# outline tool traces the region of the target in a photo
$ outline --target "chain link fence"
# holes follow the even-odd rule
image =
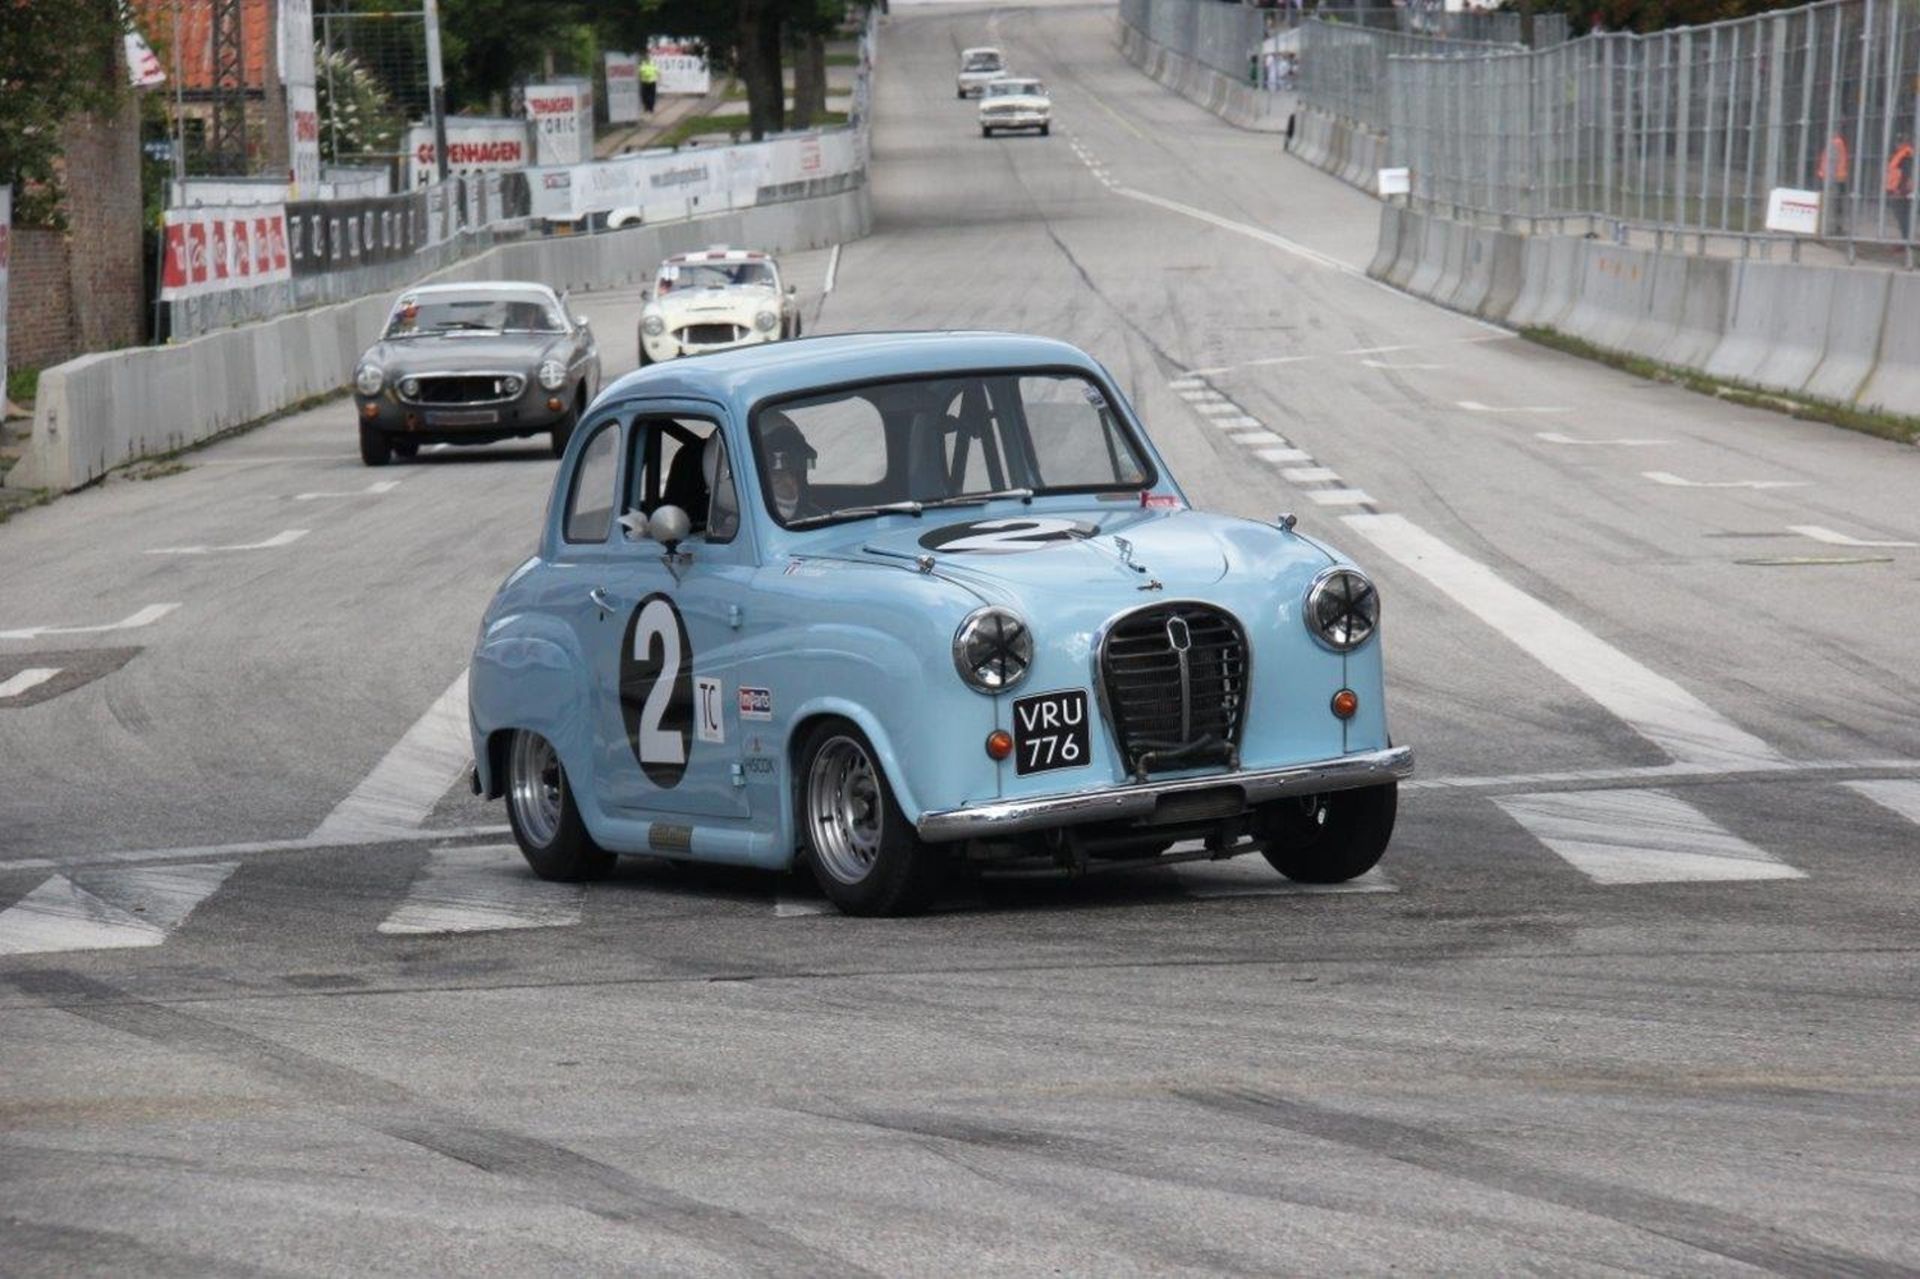
[[[399,164],[404,158],[408,122],[426,119],[430,112],[424,9],[415,8],[321,13],[315,19],[319,38],[316,53],[316,76],[322,157],[327,164],[356,165]]]
[[[1415,202],[1505,217],[1590,216],[1662,231],[1764,238],[1770,191],[1780,188],[1820,192],[1821,239],[1910,245],[1916,201],[1914,140],[1920,130],[1920,6],[1884,0],[1833,0],[1747,19],[1650,35],[1594,35],[1551,50],[1460,60],[1397,56],[1388,70],[1390,161],[1411,168]]]
[[[1259,45],[1269,32],[1269,22],[1278,30],[1281,11],[1260,9],[1212,0],[1120,0],[1120,20],[1145,34],[1153,43],[1243,83],[1250,78],[1250,66]]]

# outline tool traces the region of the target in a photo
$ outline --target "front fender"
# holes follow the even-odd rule
[[[569,777],[584,779],[589,775],[593,728],[586,664],[570,628],[534,614],[520,614],[494,623],[478,642],[470,662],[468,697],[471,736],[482,795],[492,798],[502,794],[505,779],[496,776],[488,743],[496,733],[513,728],[537,732],[553,744]]]

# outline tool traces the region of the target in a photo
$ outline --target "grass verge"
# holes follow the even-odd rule
[[[1795,395],[1743,382],[1713,377],[1702,372],[1603,347],[1543,326],[1521,328],[1521,336],[1532,342],[1605,365],[1645,379],[1675,385],[1728,402],[1785,413],[1797,419],[1816,421],[1904,443],[1920,443],[1920,419],[1855,407],[1836,401]]]

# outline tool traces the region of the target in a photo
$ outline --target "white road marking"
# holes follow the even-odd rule
[[[1557,406],[1507,406],[1499,407],[1491,406],[1475,401],[1456,401],[1458,408],[1473,412],[1496,414],[1523,413],[1555,414],[1572,412],[1573,408]]]
[[[1192,406],[1196,412],[1208,416],[1216,416],[1241,413],[1240,407],[1230,402],[1218,401],[1196,403]]]
[[[1814,540],[1833,545],[1860,548],[1913,548],[1920,544],[1912,541],[1892,540],[1863,540],[1819,526],[1789,526],[1789,531]]]
[[[295,496],[295,501],[307,501],[323,499],[338,499],[387,493],[400,486],[401,480],[374,481],[364,489],[349,491],[323,491],[302,493]]]
[[[1749,489],[1758,490],[1808,486],[1809,482],[1776,480],[1700,481],[1690,480],[1674,474],[1662,471],[1648,471],[1642,473],[1644,477],[1656,483],[1672,487],[1723,489]]]
[[[1546,443],[1571,446],[1585,445],[1598,446],[1617,446],[1634,447],[1664,445],[1670,442],[1666,440],[1646,438],[1589,439],[1569,436],[1562,433],[1552,432],[1537,432],[1534,437]]]
[[[1283,446],[1287,443],[1283,438],[1269,431],[1257,429],[1232,433],[1229,437],[1233,442],[1244,445],[1256,445]]]
[[[1303,484],[1309,483],[1338,482],[1340,477],[1331,469],[1323,467],[1301,467],[1287,469],[1282,472],[1283,477],[1291,482]]]
[[[1368,276],[1363,270],[1260,227],[1234,221],[1188,205],[1127,187],[1115,187],[1116,193],[1256,240],[1404,300],[1409,299],[1440,309],[1436,303],[1427,302]],[[1449,311],[1449,315],[1484,329],[1511,336],[1493,324]]]
[[[178,603],[147,605],[119,622],[97,625],[67,626],[42,626],[0,631],[0,639],[33,639],[48,635],[71,635],[100,633],[141,628],[150,625],[181,607]]]
[[[1784,758],[1765,742],[1738,727],[1671,680],[1652,671],[1565,616],[1501,579],[1497,574],[1397,514],[1344,516],[1345,523],[1486,623],[1500,636],[1511,642],[1681,762],[1722,768],[1785,763]]]
[[[307,535],[311,531],[306,529],[292,529],[283,531],[259,543],[216,546],[192,546],[148,549],[147,554],[166,555],[200,555],[230,552],[245,552],[279,548],[292,544]]]
[[[69,951],[157,946],[182,923],[198,904],[217,890],[239,863],[219,863],[76,872],[53,876],[0,915],[0,954],[37,954]]]
[[[515,844],[435,848],[399,906],[378,927],[379,933],[404,935],[485,931],[569,926],[580,923],[585,897],[585,885],[547,882],[534,877]]]
[[[1213,419],[1211,424],[1220,429],[1231,431],[1262,428],[1263,424],[1257,419],[1249,415],[1243,413],[1230,417],[1224,417]]]
[[[0,702],[19,696],[51,680],[60,673],[61,668],[43,668],[36,667],[25,669],[0,682]]]
[[[1316,361],[1332,357],[1324,354],[1305,354],[1262,358],[1233,365],[1195,369],[1194,373],[1205,376],[1216,376],[1244,369]]]
[[[1360,362],[1363,366],[1386,371],[1426,371],[1444,369],[1445,365],[1425,363],[1392,363],[1363,357]]]
[[[1178,863],[1166,868],[1176,877],[1183,892],[1190,897],[1202,899],[1305,895],[1391,893],[1399,890],[1376,869],[1347,882],[1332,884],[1312,884],[1289,881],[1258,854],[1248,854],[1225,860]]]
[[[1219,392],[1215,390],[1196,386],[1195,388],[1182,389],[1179,393],[1181,397],[1191,403],[1212,402],[1222,401],[1226,398]]]
[[[466,838],[497,838],[512,833],[505,823],[462,827],[438,827],[406,832],[376,832],[357,838],[328,841],[300,838],[247,841],[213,845],[86,852],[44,857],[0,861],[0,871],[61,870],[78,867],[128,865],[185,860],[221,856],[333,850],[380,842],[411,843]]]
[[[1195,377],[1182,377],[1169,382],[1169,388],[1178,391],[1182,391],[1204,387],[1205,383],[1202,379]]]
[[[1899,779],[1880,779],[1845,782],[1848,788],[1916,824],[1920,824],[1920,781]]]
[[[1282,448],[1265,448],[1257,451],[1256,456],[1267,462],[1277,464],[1312,461],[1311,455],[1307,451],[1290,447]]]
[[[774,911],[776,918],[810,917],[832,913],[834,909],[831,904],[822,899],[812,898],[792,898],[782,897],[776,899]]]
[[[1317,504],[1324,506],[1345,506],[1374,505],[1374,499],[1362,490],[1342,488],[1326,490],[1309,490],[1306,495]]]
[[[1342,356],[1357,357],[1377,355],[1419,349],[1416,344],[1396,344],[1390,345],[1347,349],[1336,353]]]
[[[468,729],[467,674],[464,670],[368,775],[313,831],[308,840],[317,843],[362,843],[414,833],[473,758]]]
[[[1745,880],[1801,879],[1805,874],[1719,826],[1701,812],[1666,792],[1655,790],[1611,790],[1499,797],[1493,801],[1550,849],[1594,881],[1604,884]]]
[[[835,286],[841,251],[840,243],[835,243],[831,250],[822,290],[823,295],[831,293]]]

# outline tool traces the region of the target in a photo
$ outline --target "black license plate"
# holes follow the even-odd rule
[[[476,426],[497,424],[499,420],[498,410],[457,410],[453,411],[427,411],[426,420],[428,426]]]
[[[1086,690],[1064,690],[1028,696],[1014,700],[1014,754],[1017,775],[1084,766],[1090,762],[1091,735],[1089,725],[1088,700]]]

